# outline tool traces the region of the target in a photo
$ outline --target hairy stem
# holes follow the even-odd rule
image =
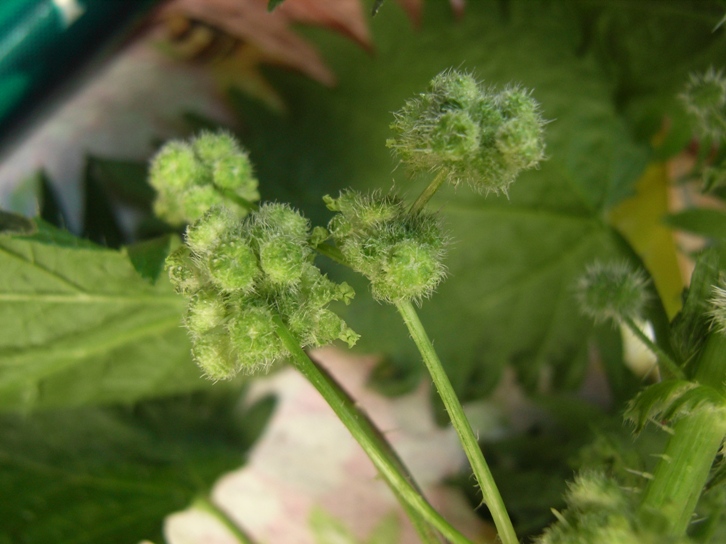
[[[200,496],[195,499],[193,506],[212,515],[225,526],[240,544],[255,544],[255,542],[250,536],[246,534],[244,530],[232,520],[226,512],[219,507],[206,496]]]
[[[644,491],[640,506],[640,515],[647,517],[656,513],[668,524],[670,533],[675,536],[684,535],[690,523],[698,501],[707,481],[711,467],[726,434],[726,422],[721,411],[717,410],[710,411],[703,409],[678,421],[673,428],[674,432]],[[723,355],[726,351],[726,336],[718,332],[711,332],[697,362],[695,380],[725,393],[726,369]]]
[[[421,354],[438,392],[445,406],[461,442],[481,490],[484,502],[487,506],[492,516],[501,540],[505,544],[517,544],[518,540],[500,494],[469,422],[428,336],[411,302],[396,302],[396,306]]]
[[[441,170],[418,197],[409,210],[409,215],[413,216],[421,212],[428,202],[437,191],[446,179],[446,174]]]
[[[278,335],[291,355],[291,362],[319,392],[363,449],[404,507],[424,542],[435,542],[435,538],[425,525],[432,526],[453,544],[471,544],[469,540],[445,520],[427,501],[413,483],[413,479],[381,433],[351,398],[330,375],[312,361],[300,347],[299,343],[290,332],[278,316],[276,322]]]

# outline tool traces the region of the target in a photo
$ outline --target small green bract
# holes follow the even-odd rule
[[[190,297],[184,322],[192,340],[194,358],[207,377],[214,380],[231,378],[239,372],[252,373],[266,369],[276,360],[286,356],[287,352],[276,332],[278,318],[296,336],[302,347],[317,347],[341,339],[352,347],[358,337],[341,318],[327,308],[330,302],[337,300],[349,303],[354,294],[349,285],[332,283],[313,263],[313,251],[310,245],[310,229],[307,219],[287,205],[265,204],[245,218],[239,219],[226,208],[212,208],[186,230],[186,244],[169,256],[167,266],[170,279],[178,292]]]
[[[499,91],[481,86],[471,75],[452,70],[437,75],[431,82],[427,91],[406,102],[402,109],[395,114],[395,120],[391,127],[396,133],[396,137],[388,140],[387,144],[401,160],[417,172],[429,171],[441,173],[451,183],[455,185],[463,181],[479,192],[507,193],[508,188],[522,170],[536,167],[544,157],[543,120],[539,112],[539,105],[530,95],[530,91],[516,86],[507,87]]]

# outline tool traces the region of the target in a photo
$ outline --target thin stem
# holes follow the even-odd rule
[[[338,247],[327,243],[323,243],[316,246],[315,249],[318,253],[327,257],[336,262],[345,266],[349,266],[345,258],[342,253]]]
[[[624,323],[635,336],[657,357],[659,365],[664,374],[671,377],[681,379],[685,379],[685,374],[682,369],[678,366],[672,358],[645,334],[631,318],[625,318]]]
[[[411,302],[407,301],[395,304],[421,354],[434,383],[451,419],[453,425],[458,435],[481,490],[484,502],[487,506],[492,516],[501,540],[505,544],[517,544],[518,540],[500,494],[469,422],[428,336]]]
[[[381,433],[337,382],[310,359],[279,317],[276,317],[277,333],[291,355],[291,362],[319,392],[360,445],[409,514],[413,514],[412,521],[417,528],[424,521],[436,529],[453,544],[471,544],[469,540],[443,518],[426,500],[416,488],[412,478]],[[432,536],[424,542],[432,542]]]
[[[250,201],[238,195],[231,191],[215,187],[216,191],[222,195],[225,198],[234,202],[240,206],[244,208],[250,212],[257,211],[260,207],[255,203]]]
[[[224,525],[235,537],[240,544],[255,544],[255,541],[240,527],[233,521],[225,511],[220,508],[206,496],[200,496],[195,499],[193,506],[212,515]]]
[[[422,211],[427,203],[440,187],[446,179],[446,174],[441,170],[418,197],[409,210],[409,215],[414,216]]]

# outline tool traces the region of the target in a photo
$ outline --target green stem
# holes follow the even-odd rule
[[[255,203],[250,201],[238,195],[231,191],[215,187],[215,190],[219,193],[225,198],[234,202],[240,206],[244,208],[250,212],[257,211],[260,207]]]
[[[411,476],[381,433],[337,382],[310,359],[280,318],[276,316],[277,334],[290,353],[292,363],[318,391],[360,445],[411,516],[412,522],[420,533],[426,535],[424,542],[434,542],[434,536],[421,525],[423,521],[433,527],[453,544],[471,544],[469,540],[451,525],[429,504],[416,487]]]
[[[484,501],[492,516],[501,540],[505,544],[517,544],[518,540],[500,494],[469,422],[428,336],[411,302],[407,301],[395,304],[421,354],[431,376],[435,386],[445,406],[461,442],[481,490]]]
[[[663,350],[645,334],[631,318],[627,318],[623,321],[629,329],[657,358],[662,373],[666,376],[679,379],[685,379],[685,375],[683,371],[667,353]]]
[[[316,246],[315,249],[318,253],[327,257],[336,262],[345,266],[349,266],[345,258],[340,250],[337,246],[331,245],[327,243],[323,243]]]
[[[255,542],[250,536],[245,533],[243,529],[236,524],[227,514],[207,497],[205,496],[200,496],[195,499],[193,506],[212,515],[224,525],[235,537],[240,544],[255,544]]]
[[[674,536],[684,535],[690,523],[698,501],[707,481],[711,467],[726,434],[726,422],[721,411],[702,409],[678,421],[673,428],[674,432],[644,491],[640,506],[640,514],[646,519],[654,513],[668,524],[669,532]],[[695,380],[725,393],[726,369],[726,336],[718,332],[711,332],[697,362]]]
[[[421,212],[430,199],[437,191],[446,179],[446,174],[441,170],[418,197],[409,210],[409,215],[414,216]]]

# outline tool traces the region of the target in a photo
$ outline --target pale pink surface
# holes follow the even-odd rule
[[[272,392],[278,396],[278,406],[267,429],[252,451],[247,465],[222,477],[213,490],[212,499],[232,516],[235,521],[260,543],[316,544],[309,522],[312,510],[321,508],[339,521],[362,542],[384,516],[397,511],[402,527],[401,544],[411,544],[419,542],[395,499],[366,456],[315,390],[291,367],[269,377],[257,380],[253,386],[250,400]],[[414,393],[394,399],[385,398],[365,387],[365,379],[375,362],[373,358],[356,358],[333,349],[322,349],[314,353],[360,404],[381,429],[409,467],[431,502],[462,531],[472,536],[481,534],[484,528],[459,493],[443,487],[440,482],[457,472],[464,459],[452,428],[441,429],[434,424],[430,409],[428,385],[422,384]],[[236,543],[230,534],[226,540],[217,540],[224,530],[202,527],[216,522],[193,511],[189,511],[167,518],[166,535],[171,544]]]

